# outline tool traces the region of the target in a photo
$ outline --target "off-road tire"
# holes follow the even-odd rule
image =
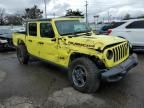
[[[100,83],[99,75],[97,74],[99,74],[99,70],[93,61],[86,57],[80,57],[82,58],[78,58],[74,60],[73,60],[69,67],[68,76],[71,83],[74,88],[79,91],[85,93],[93,93],[97,91],[99,89]],[[81,65],[81,66],[85,67],[86,71],[86,77],[87,75],[86,80],[86,82],[84,86],[83,87],[79,87],[75,85],[73,79],[72,74],[73,70],[77,65]]]
[[[20,63],[21,64],[28,64],[29,58],[28,51],[27,53],[27,48],[23,45],[18,45],[17,48],[17,56],[18,60]]]

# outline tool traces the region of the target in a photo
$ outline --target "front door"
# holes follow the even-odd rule
[[[55,38],[53,29],[51,23],[40,23],[40,37],[39,41],[40,49],[40,58],[42,58],[42,59],[54,62],[58,62],[58,51],[57,47],[58,49],[57,44],[58,46],[57,42],[56,38]]]
[[[28,23],[27,27],[28,25],[28,33],[26,34],[28,34],[26,38],[27,49],[29,53],[35,56],[39,56],[39,49],[37,41],[38,41],[37,30],[37,23]]]

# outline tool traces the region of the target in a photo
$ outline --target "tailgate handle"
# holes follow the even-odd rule
[[[27,40],[30,42],[32,42],[32,40]]]
[[[38,44],[45,44],[42,42],[38,42]]]

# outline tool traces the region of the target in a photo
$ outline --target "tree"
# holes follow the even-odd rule
[[[25,9],[25,13],[23,17],[25,19],[37,19],[42,18],[43,11],[40,10],[37,5],[35,5],[31,8],[27,8]]]
[[[138,18],[144,18],[144,15],[139,16],[136,18],[140,19]]]
[[[6,22],[5,20],[5,24],[9,25],[13,24],[11,25],[21,25],[22,23],[22,16],[18,14],[13,14],[15,15],[7,15],[5,18]]]
[[[4,21],[5,9],[4,8],[0,8],[0,25],[4,25]]]
[[[130,14],[126,14],[123,19],[126,20],[130,19],[131,18]]]
[[[84,13],[83,15],[82,12],[77,9],[78,10],[74,11],[71,9],[67,10],[65,17],[66,16],[79,16],[84,17]]]

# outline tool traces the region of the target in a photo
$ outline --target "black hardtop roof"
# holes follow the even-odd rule
[[[51,21],[53,19],[28,19],[30,20],[26,20],[26,22],[39,21]]]

